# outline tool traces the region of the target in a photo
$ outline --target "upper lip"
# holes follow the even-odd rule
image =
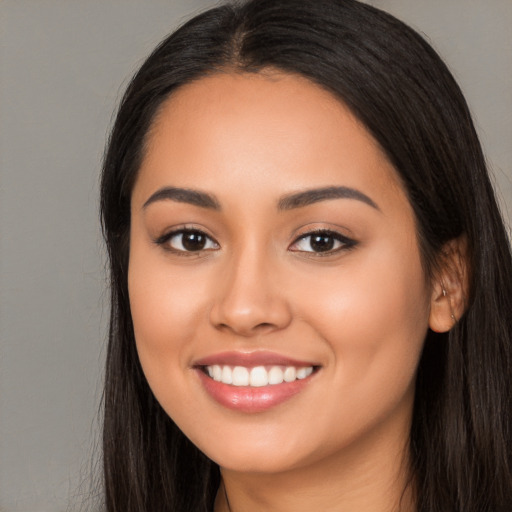
[[[301,361],[279,354],[267,351],[242,352],[232,351],[210,355],[195,361],[193,366],[201,366],[224,365],[249,367],[262,366],[291,366],[300,367],[319,366],[309,361]]]

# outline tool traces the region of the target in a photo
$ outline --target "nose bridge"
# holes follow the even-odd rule
[[[222,282],[211,312],[211,320],[217,328],[228,329],[240,335],[248,336],[265,331],[270,331],[283,328],[290,322],[290,311],[285,295],[284,290],[279,288],[278,278],[279,270],[277,259],[272,251],[253,240],[241,245],[238,249],[234,249],[224,263],[224,268],[220,277]]]

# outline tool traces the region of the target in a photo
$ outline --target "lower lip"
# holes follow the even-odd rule
[[[310,382],[311,376],[304,379],[296,380],[292,382],[258,387],[240,386],[240,387],[229,385],[214,380],[204,373],[201,369],[197,369],[197,372],[204,388],[213,399],[221,405],[230,409],[246,413],[254,413],[263,412],[272,408],[286,401],[301,392]]]

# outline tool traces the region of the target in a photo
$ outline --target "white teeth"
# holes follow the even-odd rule
[[[296,374],[297,379],[303,379],[307,377],[312,374],[313,368],[311,367],[304,367],[297,370],[297,376]]]
[[[260,367],[255,367],[251,369],[250,374],[250,378],[249,382],[251,386],[256,387],[260,387],[268,385],[268,373],[263,366],[258,366]]]
[[[296,377],[298,379],[303,379],[307,376],[306,374],[306,370],[305,368],[301,368],[297,370]]]
[[[230,367],[225,365],[222,369],[221,381],[226,384],[231,384],[232,382],[232,371]]]
[[[212,368],[213,375],[213,379],[216,381],[221,381],[222,377],[222,370],[220,366],[218,365],[214,365]]]
[[[287,382],[291,382],[295,380],[296,380],[296,369],[293,367],[286,367],[285,371],[284,372],[284,381]]]
[[[242,386],[261,387],[269,385],[276,385],[285,382],[292,382],[298,379],[304,379],[313,373],[313,366],[296,368],[292,366],[273,366],[268,369],[263,366],[248,368],[240,366],[231,367],[227,365],[223,366],[219,365],[212,365],[205,368],[208,375],[214,380],[225,384],[237,386]]]
[[[249,372],[247,368],[238,366],[233,368],[232,375],[232,384],[235,386],[249,386]]]
[[[284,378],[283,371],[280,367],[276,366],[273,366],[268,373],[268,383],[271,385],[281,384],[283,382]]]

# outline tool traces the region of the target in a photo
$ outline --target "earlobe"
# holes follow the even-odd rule
[[[429,326],[433,331],[440,333],[449,331],[457,322],[457,319],[461,317],[456,315],[452,303],[456,298],[451,296],[444,286],[442,282],[437,283],[432,292],[430,309]]]
[[[429,326],[433,331],[441,333],[451,330],[465,312],[469,286],[467,242],[465,237],[460,237],[449,242],[444,247],[440,259],[440,267],[433,281],[430,309]]]

